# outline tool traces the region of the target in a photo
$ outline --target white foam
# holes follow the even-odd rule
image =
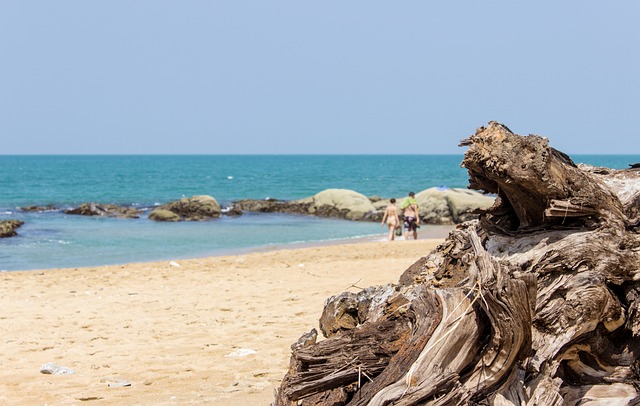
[[[63,245],[68,245],[72,244],[72,242],[64,240],[50,239],[44,239],[44,241],[48,242],[55,243]]]

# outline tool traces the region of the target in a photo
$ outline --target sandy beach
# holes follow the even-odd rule
[[[35,271],[3,272],[0,290],[2,356],[0,360],[0,404],[23,405],[66,405],[81,404],[114,405],[268,405],[288,366],[291,345],[304,333],[317,326],[325,299],[333,295],[370,286],[396,282],[404,270],[435,247],[442,239],[416,241],[368,242],[280,250],[242,255],[88,268]],[[58,375],[41,373],[42,366],[49,363],[72,369],[75,373]]]

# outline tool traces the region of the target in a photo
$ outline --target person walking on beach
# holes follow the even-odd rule
[[[395,198],[390,198],[390,204],[386,208],[382,220],[381,225],[385,225],[385,219],[389,230],[388,240],[392,242],[395,238],[395,228],[400,227],[400,223],[397,208],[395,204],[396,200]]]
[[[404,221],[404,234],[405,240],[409,240],[409,233],[412,232],[414,240],[417,240],[418,236],[417,233],[417,229],[419,226],[419,213],[417,201],[415,199],[415,192],[409,192],[408,198],[406,198],[401,207],[403,211]]]

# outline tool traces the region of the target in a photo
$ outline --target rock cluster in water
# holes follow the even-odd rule
[[[139,218],[143,211],[135,208],[110,204],[84,203],[76,208],[64,211],[67,214],[93,216],[103,216],[123,218]]]
[[[234,207],[246,211],[287,213],[313,215],[324,217],[330,217],[361,221],[379,221],[383,218],[385,208],[390,204],[390,199],[383,199],[379,197],[367,197],[351,190],[339,189],[329,189],[307,198],[291,201],[284,201],[272,199],[260,200],[243,200],[235,202]],[[477,210],[490,208],[494,202],[494,198],[466,189],[440,187],[427,189],[421,192],[417,193],[415,197],[418,203],[422,223],[448,225],[457,224],[477,217]],[[405,198],[397,198],[396,205],[401,206]]]
[[[235,202],[233,206],[243,211],[270,212],[311,215],[346,219],[351,220],[376,220],[377,209],[369,198],[355,191],[343,189],[327,189],[313,196],[298,200],[290,201],[283,201],[274,199],[258,200],[254,200],[248,199]]]
[[[280,213],[309,215],[358,221],[381,221],[386,207],[390,204],[390,200],[375,196],[369,197],[355,191],[346,189],[328,189],[306,198],[288,201],[269,198],[264,200],[250,199],[236,201],[230,208],[223,209],[214,197],[207,195],[198,195],[179,199],[154,208],[147,217],[151,220],[162,222],[195,221],[203,221],[218,218],[222,215],[240,215],[245,211],[268,213]],[[439,187],[427,189],[416,194],[422,223],[446,225],[458,224],[477,217],[477,210],[487,209],[493,205],[495,199],[472,190],[456,188]],[[120,206],[113,204],[84,203],[75,208],[63,211],[68,215],[101,216],[123,218],[139,218],[145,211],[129,206]],[[14,219],[0,222],[1,237],[16,235],[14,230],[23,223]],[[56,209],[52,206],[29,206],[21,208],[22,211],[49,211]],[[405,198],[398,198],[396,203],[400,208]]]

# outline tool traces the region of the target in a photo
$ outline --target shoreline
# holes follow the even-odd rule
[[[49,271],[59,269],[70,269],[91,268],[107,266],[118,266],[130,264],[142,264],[151,262],[174,261],[181,261],[193,259],[213,258],[218,257],[244,255],[254,253],[268,252],[280,250],[306,248],[319,246],[351,244],[366,242],[386,242],[386,227],[380,227],[380,233],[368,235],[345,238],[328,239],[324,240],[282,243],[247,247],[225,249],[221,251],[208,253],[201,255],[185,255],[184,257],[177,255],[164,258],[156,258],[100,264],[92,264],[64,267],[55,266],[47,267],[40,267],[24,269],[4,269],[0,268],[0,274],[8,272]],[[423,226],[419,233],[419,238],[426,239],[443,239],[447,237],[450,231],[457,227],[454,225],[434,225],[428,224]],[[396,241],[403,241],[403,237],[396,237]]]
[[[95,267],[3,272],[0,299],[4,314],[0,320],[6,356],[0,362],[4,375],[0,383],[0,403],[21,405],[77,403],[90,400],[99,405],[150,404],[269,404],[288,367],[291,344],[312,328],[316,328],[326,299],[333,295],[371,286],[397,282],[400,275],[411,265],[434,249],[444,238],[406,241],[330,243],[296,248],[289,247],[234,255]],[[49,362],[75,370],[72,375],[48,375],[40,373],[40,368]]]
[[[295,242],[233,249],[220,254],[214,254],[203,257],[192,257],[181,259],[213,258],[223,256],[234,256],[245,255],[255,253],[264,253],[282,250],[292,250],[337,245],[346,245],[366,243],[386,243],[387,229],[385,225],[380,234],[376,234],[346,238],[341,238],[315,241]],[[419,232],[419,240],[444,240],[457,225],[429,225],[422,225],[422,229]],[[404,236],[397,237],[393,242],[404,242]]]

